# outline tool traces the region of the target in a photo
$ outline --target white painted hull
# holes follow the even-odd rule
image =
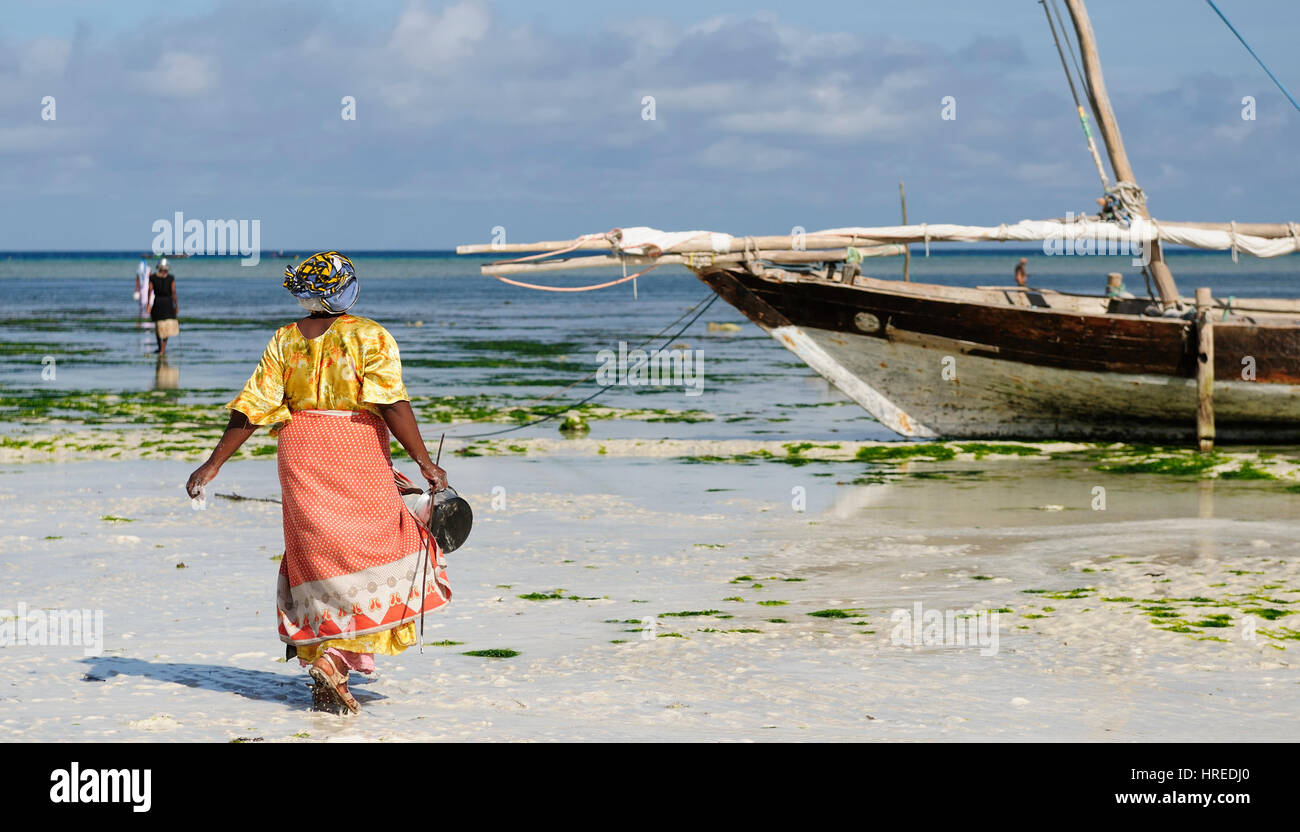
[[[962,353],[949,347],[789,325],[763,328],[891,430],[908,437],[1055,439],[1063,438],[1130,441],[1187,442],[1196,438],[1196,382],[1191,378],[1099,372],[1040,366]],[[1220,379],[1213,387],[1217,438],[1227,442],[1300,442],[1300,386]],[[945,358],[951,370],[945,378]]]

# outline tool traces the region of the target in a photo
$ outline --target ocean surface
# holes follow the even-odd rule
[[[550,393],[597,370],[599,351],[638,346],[687,348],[702,351],[702,394],[691,397],[684,386],[612,387],[594,401],[614,407],[705,411],[717,418],[693,422],[612,420],[593,423],[593,437],[881,439],[897,438],[720,299],[679,336],[690,310],[714,295],[682,267],[663,267],[630,284],[584,293],[547,293],[515,287],[478,274],[487,257],[462,257],[449,252],[351,252],[361,283],[360,299],[352,311],[386,325],[399,342],[409,391],[415,396],[480,396],[524,402]],[[152,331],[141,325],[132,296],[138,253],[0,253],[0,395],[24,395],[48,390],[145,391],[161,382],[209,400],[239,391],[276,328],[300,317],[298,306],[281,286],[283,267],[310,252],[287,259],[265,256],[257,266],[242,266],[237,258],[191,258],[172,261],[180,305],[181,335],[170,342],[165,367],[159,368]],[[1041,249],[931,250],[913,246],[912,280],[962,285],[1009,285],[1016,259],[1027,255],[1032,285],[1072,292],[1101,293],[1107,271],[1121,271],[1130,292],[1145,294],[1142,278],[1124,257],[1043,256]],[[1296,295],[1300,257],[1232,260],[1228,253],[1175,251],[1167,256],[1184,295],[1206,285],[1219,297],[1280,297]],[[587,285],[620,276],[612,270],[589,270],[567,274],[542,274],[524,279],[549,285]],[[902,258],[866,261],[866,273],[890,279],[901,276]],[[599,389],[591,379],[547,402],[577,402]],[[554,422],[519,430],[521,436],[554,434]],[[739,324],[739,332],[709,332],[708,322]]]

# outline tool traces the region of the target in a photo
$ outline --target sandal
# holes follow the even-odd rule
[[[323,653],[308,669],[308,673],[316,683],[313,692],[313,704],[318,710],[323,702],[331,706],[322,709],[342,714],[344,709],[354,714],[360,713],[360,705],[348,690],[347,683],[348,674],[346,668],[340,670],[331,656]]]

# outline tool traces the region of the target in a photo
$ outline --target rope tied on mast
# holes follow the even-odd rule
[[[1134,182],[1126,180],[1120,180],[1106,190],[1107,194],[1116,197],[1124,211],[1130,218],[1143,215],[1146,210],[1146,195],[1142,188]]]
[[[753,274],[758,274],[759,270],[759,248],[757,242],[752,235],[746,235],[743,240],[743,258],[746,270]]]

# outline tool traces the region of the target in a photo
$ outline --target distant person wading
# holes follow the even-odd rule
[[[178,313],[178,301],[174,278],[169,272],[169,268],[164,258],[159,264],[154,274],[149,277],[151,292],[149,310],[149,316],[154,323],[159,355],[166,353],[167,340],[179,334]]]
[[[416,619],[451,600],[443,554],[430,531],[409,512],[399,493],[390,456],[390,430],[436,492],[446,489],[446,473],[429,458],[404,386],[398,346],[391,335],[377,322],[346,314],[358,297],[358,284],[352,262],[336,252],[324,252],[286,269],[285,286],[311,314],[276,331],[242,392],[226,406],[232,411],[228,426],[209,459],[191,474],[185,489],[193,499],[260,425],[276,425],[285,550],[279,572],[276,606],[279,637],[314,679],[317,708],[356,712],[361,708],[347,687],[348,671],[374,672],[374,654],[396,654],[417,642]]]

